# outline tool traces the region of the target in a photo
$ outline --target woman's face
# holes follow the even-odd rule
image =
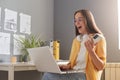
[[[80,12],[76,13],[76,15],[74,17],[74,24],[77,28],[79,33],[82,34],[87,34],[87,31],[85,23],[85,19],[81,13]]]

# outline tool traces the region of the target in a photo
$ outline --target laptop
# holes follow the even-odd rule
[[[64,71],[66,70],[62,71],[59,67],[58,64],[63,64],[61,63],[66,64],[68,63],[65,61],[60,62],[62,61],[56,61],[53,55],[50,50],[49,46],[45,46],[43,47],[31,48],[27,49],[27,50],[30,55],[31,60],[32,60],[36,67],[38,71],[43,72],[60,73],[59,74],[73,73],[77,73],[84,72],[83,70],[68,70]]]

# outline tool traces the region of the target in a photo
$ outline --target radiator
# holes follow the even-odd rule
[[[120,80],[120,63],[108,63],[106,64],[105,73],[105,80]]]

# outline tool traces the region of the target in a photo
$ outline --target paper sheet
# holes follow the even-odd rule
[[[1,6],[0,9],[0,30],[2,25],[1,24]]]
[[[16,55],[20,55],[21,53],[20,49],[22,48],[19,48],[23,45],[20,45],[19,41],[16,41],[21,39],[19,38],[25,38],[25,35],[22,35],[14,34],[14,41],[13,54]]]
[[[12,10],[6,9],[5,10],[5,14],[4,27],[5,30],[16,32],[17,30],[17,12]]]
[[[10,34],[8,33],[4,33],[0,32],[0,54],[10,54]]]
[[[20,13],[20,32],[22,33],[31,34],[31,16],[26,14]]]

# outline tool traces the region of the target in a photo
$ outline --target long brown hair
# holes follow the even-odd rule
[[[86,27],[86,28],[89,34],[90,33],[98,33],[102,34],[102,33],[98,27],[97,26],[95,22],[94,18],[92,14],[89,10],[79,10],[74,13],[74,18],[77,13],[81,13],[85,19]],[[76,37],[77,35],[81,35],[80,34],[78,31],[77,27],[75,26]]]

